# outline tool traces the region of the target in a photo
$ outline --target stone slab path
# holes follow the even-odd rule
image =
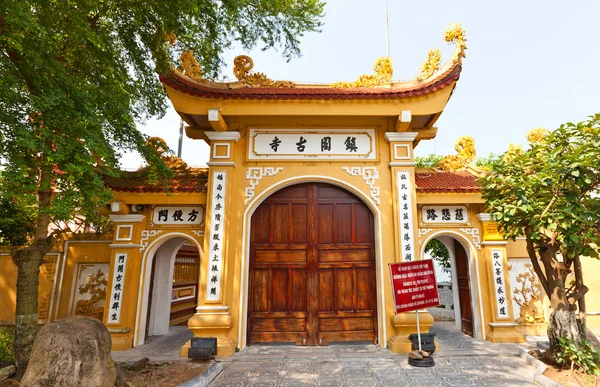
[[[440,351],[434,354],[436,366],[428,368],[411,367],[407,362],[406,355],[397,355],[371,344],[334,344],[324,347],[300,347],[293,345],[253,345],[231,358],[222,358],[224,370],[210,385],[211,387],[308,386],[364,387],[371,386],[534,386],[533,379],[534,369],[518,357],[519,349],[535,347],[535,343],[520,344],[495,344],[474,339],[464,335],[454,328],[454,323],[436,323],[433,330],[440,345]]]

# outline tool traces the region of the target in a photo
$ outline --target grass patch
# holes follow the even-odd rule
[[[13,343],[13,328],[0,328],[0,361],[5,361],[14,362]]]

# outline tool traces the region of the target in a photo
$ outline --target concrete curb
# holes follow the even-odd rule
[[[223,369],[223,365],[219,362],[215,362],[201,374],[194,378],[186,382],[179,384],[178,387],[205,387],[209,385]]]
[[[534,373],[534,381],[540,385],[546,387],[564,387],[563,385],[549,378],[543,374],[548,367],[548,366],[539,360],[528,354],[528,351],[524,349],[521,349],[519,354],[522,359],[526,361],[527,364],[537,367],[536,371]]]

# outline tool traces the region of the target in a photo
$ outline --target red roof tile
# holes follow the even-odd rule
[[[286,88],[261,88],[257,87],[221,88],[213,87],[195,82],[175,72],[159,75],[162,83],[171,87],[176,90],[195,96],[208,98],[241,99],[284,100],[304,100],[325,99],[334,100],[389,99],[396,99],[426,95],[445,88],[458,80],[462,69],[461,65],[457,64],[449,69],[446,73],[436,76],[434,80],[410,87],[372,88],[336,88],[330,87],[324,88],[308,87]]]
[[[160,181],[153,184],[149,182],[148,175],[144,170],[133,172],[121,171],[118,176],[104,176],[105,185],[113,191],[126,192],[165,192],[165,184]],[[168,190],[171,192],[206,192],[207,187],[208,177],[206,169],[194,168],[184,171],[173,171],[174,177],[169,181]]]
[[[480,192],[480,188],[477,182],[477,177],[468,172],[416,172],[415,177],[417,188],[417,192],[422,193],[454,192],[469,193],[475,193]]]

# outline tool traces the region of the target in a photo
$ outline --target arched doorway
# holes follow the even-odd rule
[[[144,344],[149,336],[159,336],[166,335],[169,331],[170,326],[184,324],[188,321],[186,317],[194,315],[196,304],[197,306],[199,266],[201,251],[198,242],[185,234],[173,232],[158,238],[148,246],[147,251],[142,260],[141,278],[138,299],[138,308],[136,314],[136,323],[134,345],[136,347]]]
[[[483,333],[480,323],[481,303],[477,277],[476,257],[473,257],[471,246],[461,238],[457,237],[452,233],[440,232],[439,235],[435,235],[424,244],[424,248],[434,239],[440,242],[447,251],[449,264],[449,283],[438,282],[438,289],[440,293],[440,299],[449,299],[441,293],[451,291],[450,301],[443,301],[445,311],[434,307],[431,312],[434,318],[445,316],[439,319],[444,320],[448,315],[448,302],[452,302],[451,308],[453,312],[451,319],[455,321],[455,326],[464,334],[481,339]],[[451,285],[449,290],[446,284]]]
[[[247,343],[266,342],[294,342],[298,344],[318,345],[336,341],[375,340],[377,336],[377,319],[375,241],[373,215],[367,206],[353,194],[337,186],[319,183],[308,183],[289,186],[271,195],[256,208],[251,221]]]

